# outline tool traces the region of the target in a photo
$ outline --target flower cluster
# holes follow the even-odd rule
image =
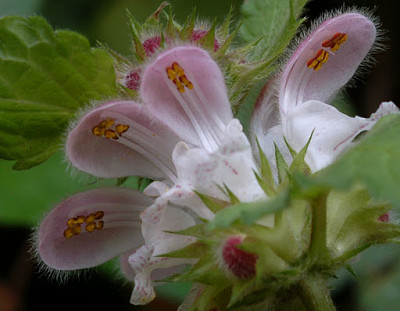
[[[256,202],[268,200],[273,194],[263,188],[258,178],[262,157],[258,153],[259,147],[270,163],[276,189],[280,180],[275,153],[277,148],[288,165],[292,162],[294,152],[299,152],[308,143],[305,161],[313,173],[332,163],[336,158],[355,143],[354,138],[364,131],[368,131],[383,115],[399,112],[392,102],[382,103],[377,112],[369,118],[349,117],[328,104],[354,74],[376,40],[376,29],[370,19],[358,13],[347,13],[328,19],[317,28],[298,46],[278,78],[266,85],[253,114],[249,141],[239,121],[234,117],[221,70],[208,52],[189,43],[167,49],[159,53],[141,72],[141,83],[135,85],[140,95],[140,100],[113,101],[104,103],[85,114],[69,132],[66,144],[66,154],[73,167],[100,178],[117,178],[129,176],[142,176],[154,180],[143,193],[122,187],[111,187],[80,193],[66,200],[53,209],[40,225],[37,236],[37,249],[42,261],[51,268],[58,270],[73,270],[93,267],[120,255],[121,270],[127,279],[134,281],[134,289],[131,298],[132,304],[146,304],[154,298],[153,280],[179,272],[185,264],[213,268],[203,270],[203,274],[212,271],[226,283],[244,282],[256,276],[286,271],[308,251],[308,243],[297,243],[296,237],[311,234],[306,220],[309,213],[307,205],[301,204],[290,218],[291,223],[282,227],[276,215],[258,221],[257,228],[228,230],[210,238],[209,246],[203,254],[189,255],[190,245],[206,245],[206,238],[195,231],[206,222],[213,219],[218,210],[240,202]],[[196,285],[190,299],[183,304],[189,308],[193,300],[206,292],[204,285]],[[284,245],[284,241],[266,242],[274,237],[283,237],[294,240]],[[206,308],[222,308],[223,303],[219,302]],[[267,232],[264,238],[260,238],[262,232]],[[257,242],[264,239],[265,245]]]

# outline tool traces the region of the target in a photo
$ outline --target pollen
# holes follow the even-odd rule
[[[116,124],[115,131],[119,134],[117,135],[122,136],[120,135],[128,131],[129,127],[128,125],[124,124],[118,124],[117,126]]]
[[[337,32],[331,39],[325,41],[322,43],[322,47],[329,48],[331,49],[331,51],[335,52],[340,48],[342,44],[346,42],[348,38],[348,35],[345,33],[341,33]]]
[[[129,125],[125,124],[121,124],[113,125],[115,124],[115,120],[111,119],[107,119],[100,122],[94,127],[92,129],[92,134],[95,136],[99,137],[103,137],[107,139],[111,139],[115,140],[119,139],[122,135],[124,133],[128,131],[129,129]]]
[[[315,57],[311,59],[307,62],[307,66],[308,68],[312,68],[316,71],[317,71],[321,68],[324,63],[328,61],[329,56],[329,52],[326,51],[322,49],[320,49],[317,53]]]
[[[67,220],[67,227],[63,233],[64,237],[68,239],[74,236],[79,235],[82,231],[81,225],[86,222],[85,228],[86,232],[93,232],[96,230],[102,230],[104,227],[104,221],[99,219],[101,219],[105,216],[103,211],[97,211],[97,212],[90,214],[87,216],[80,215]]]
[[[185,91],[185,87],[189,89],[193,89],[193,85],[188,79],[183,69],[177,62],[173,62],[171,66],[166,68],[166,72],[169,79],[176,85],[179,92],[184,93]]]

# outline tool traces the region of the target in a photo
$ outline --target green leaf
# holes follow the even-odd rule
[[[273,59],[283,52],[283,51],[295,34],[302,21],[298,19],[307,0],[252,0],[250,1],[245,1],[242,6],[242,11],[244,22],[240,32],[243,39],[247,42],[253,42],[261,39],[255,50],[255,55],[256,60],[263,58]]]
[[[228,228],[233,224],[241,224],[250,225],[262,217],[268,214],[275,213],[282,210],[287,207],[288,207],[290,199],[290,189],[285,189],[277,196],[266,201],[261,201],[249,203],[242,203],[228,207],[216,214],[213,220],[206,225],[206,229],[212,231],[212,230]]]
[[[12,17],[0,18],[0,159],[17,160],[13,169],[28,169],[44,161],[59,148],[62,136],[69,122],[77,110],[91,101],[116,95],[114,71],[112,61],[105,51],[97,48],[91,48],[87,39],[76,33],[68,31],[58,31],[54,32],[44,19],[36,16],[28,18]]]

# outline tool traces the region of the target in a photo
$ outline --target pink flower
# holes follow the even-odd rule
[[[267,86],[264,96],[254,111],[252,122],[252,137],[257,136],[262,148],[269,158],[273,158],[273,142],[277,144],[287,161],[291,161],[290,155],[282,138],[283,135],[297,152],[304,146],[314,131],[306,156],[306,160],[312,171],[320,170],[334,161],[340,154],[351,146],[355,137],[362,132],[370,130],[377,121],[384,115],[398,112],[398,108],[391,102],[384,102],[370,118],[350,117],[340,112],[329,104],[335,97],[340,89],[350,80],[376,40],[376,29],[374,23],[367,17],[358,13],[347,13],[327,20],[314,30],[297,48],[284,68],[279,81],[277,96],[279,107],[274,106],[275,95],[272,85]]]
[[[144,103],[129,101],[110,102],[93,109],[83,116],[70,132],[66,144],[66,154],[71,163],[80,170],[101,178],[113,178],[129,176],[143,176],[156,180],[146,189],[144,194],[124,188],[109,188],[94,190],[78,194],[63,202],[50,212],[41,225],[38,232],[38,253],[45,264],[56,270],[72,270],[92,267],[121,254],[121,269],[125,276],[136,283],[130,302],[143,305],[155,298],[151,274],[153,270],[194,263],[194,259],[176,259],[159,256],[184,247],[196,240],[192,237],[168,233],[191,227],[202,218],[210,219],[214,215],[202,202],[193,190],[228,201],[228,195],[221,190],[225,184],[244,202],[266,197],[259,186],[253,172],[255,168],[250,144],[243,132],[239,121],[233,118],[221,71],[205,50],[191,46],[182,46],[165,51],[144,69],[140,91]]]

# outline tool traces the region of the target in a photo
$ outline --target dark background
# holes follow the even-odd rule
[[[73,278],[63,284],[39,274],[29,252],[31,229],[41,217],[42,213],[67,195],[81,190],[82,181],[75,181],[65,170],[65,165],[61,162],[62,156],[60,152],[44,164],[27,172],[12,172],[11,167],[12,163],[0,160],[0,258],[0,311],[47,310],[141,310],[176,310],[179,300],[188,290],[189,286],[184,284],[173,287],[163,287],[156,301],[145,307],[135,307],[129,304],[131,285],[122,282],[113,275],[113,268],[104,267],[81,278]],[[129,40],[125,7],[129,9],[138,20],[144,20],[162,1],[147,0],[0,0],[0,15],[18,14],[23,15],[38,14],[44,16],[55,29],[65,28],[79,32],[87,36],[94,46],[97,40],[108,44],[122,54],[129,56],[131,46]],[[376,247],[366,253],[354,267],[361,277],[359,282],[345,272],[341,272],[339,279],[335,282],[334,299],[341,310],[399,310],[400,300],[400,252],[395,245],[386,247]],[[400,15],[400,11],[395,2],[387,0],[378,1],[346,1],[346,6],[366,7],[381,19],[382,27],[385,32],[387,50],[376,55],[376,65],[369,70],[369,74],[360,77],[355,87],[348,89],[347,94],[358,115],[369,116],[381,102],[390,100],[400,104],[400,86],[398,76],[400,69]],[[183,20],[190,12],[192,7],[196,6],[200,16],[209,20],[216,16],[222,21],[232,3],[237,15],[242,1],[208,0],[195,1],[189,0],[184,1],[176,0],[171,2],[178,19]],[[325,0],[315,0],[308,4],[305,13],[311,21],[325,11],[342,7],[343,1]]]

